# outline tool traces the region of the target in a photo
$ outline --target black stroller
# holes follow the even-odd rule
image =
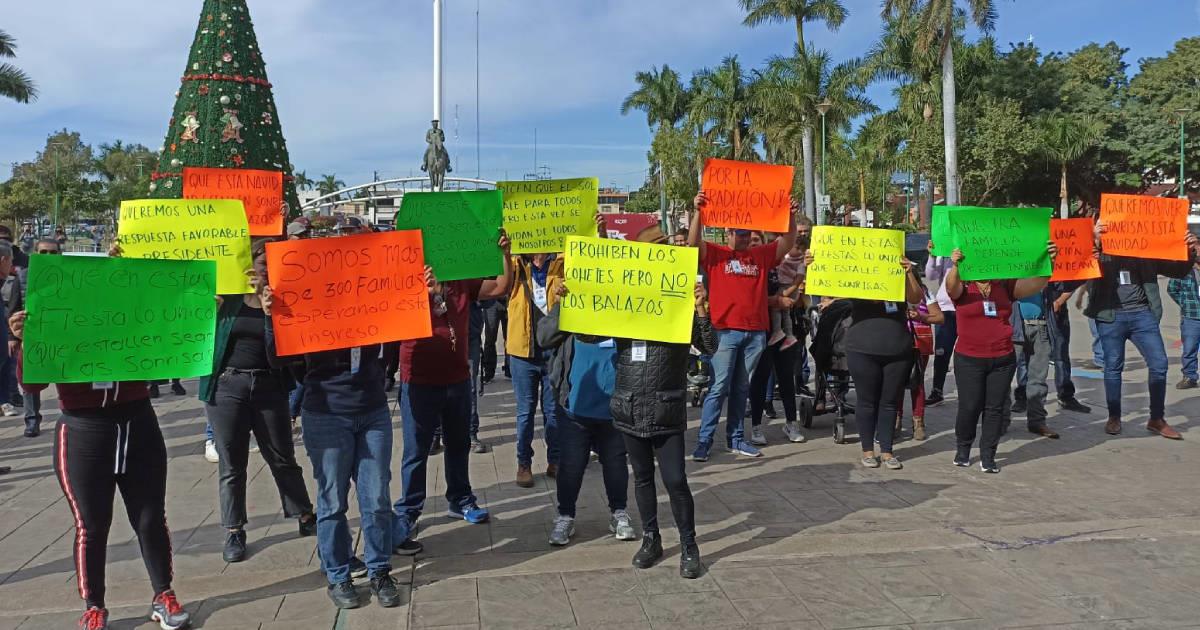
[[[822,310],[815,307],[810,309],[814,332],[810,352],[814,362],[816,385],[813,398],[801,396],[799,408],[799,421],[804,428],[811,428],[815,416],[831,412],[835,414],[833,433],[835,443],[842,444],[846,442],[845,417],[853,412],[853,408],[847,401],[847,396],[852,387],[845,346],[847,332],[851,324],[851,303],[847,300],[836,300]]]

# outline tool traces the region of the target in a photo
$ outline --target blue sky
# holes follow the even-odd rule
[[[644,180],[649,133],[642,115],[620,116],[619,104],[632,88],[634,72],[667,62],[685,76],[734,52],[750,68],[791,49],[795,31],[790,26],[743,28],[737,0],[479,0],[482,27],[481,174],[486,179],[518,178],[534,169],[533,130],[539,130],[538,164],[549,166],[556,177],[597,176],[602,183],[635,188]],[[351,184],[369,181],[374,170],[392,178],[417,173],[431,112],[431,0],[249,0],[294,165],[312,176],[332,172]],[[119,139],[160,146],[202,3],[198,0],[57,0],[9,4],[0,15],[0,26],[19,40],[18,64],[37,80],[43,96],[34,106],[0,102],[0,165],[30,159],[51,131],[65,127],[79,131],[92,144]],[[1200,0],[998,0],[1000,18],[995,35],[1001,46],[1031,38],[1044,51],[1071,51],[1090,41],[1115,41],[1130,50],[1126,62],[1165,54],[1178,38],[1200,34]],[[475,176],[475,0],[447,0],[445,127],[458,174]],[[812,24],[807,31],[809,41],[841,59],[864,54],[880,31],[879,0],[844,0],[851,16],[837,34]],[[890,102],[890,88],[880,85],[870,95],[883,108]]]

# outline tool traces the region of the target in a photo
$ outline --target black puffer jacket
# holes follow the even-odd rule
[[[610,405],[615,427],[622,432],[635,437],[646,438],[683,432],[686,427],[687,413],[686,390],[686,376],[690,345],[645,341],[645,361],[633,361],[634,340],[617,339],[617,370],[615,387]],[[709,318],[695,317],[692,344],[704,354],[713,354],[718,346]]]

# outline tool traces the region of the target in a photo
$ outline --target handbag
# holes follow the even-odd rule
[[[909,327],[914,339],[914,348],[923,356],[931,356],[934,351],[934,340],[933,327],[926,323],[909,320]],[[928,313],[927,307],[923,304],[917,306],[918,311],[924,314]]]

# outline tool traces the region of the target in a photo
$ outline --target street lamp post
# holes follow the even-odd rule
[[[1186,118],[1186,114],[1192,111],[1190,108],[1179,108],[1174,111],[1179,116],[1180,130],[1180,148],[1179,177],[1178,181],[1180,198],[1187,198],[1185,182],[1185,145],[1186,133],[1185,128]]]
[[[54,226],[59,228],[59,217],[61,205],[60,179],[60,148],[66,145],[61,142],[50,142],[50,146],[54,148],[55,175],[54,180]]]
[[[827,149],[826,116],[832,107],[832,103],[827,99],[816,105],[816,107],[821,117],[821,182],[819,193],[823,198],[826,194],[827,187],[826,176],[826,155]],[[824,224],[823,218],[819,212],[818,224]],[[821,204],[821,200],[818,200],[818,208]]]

